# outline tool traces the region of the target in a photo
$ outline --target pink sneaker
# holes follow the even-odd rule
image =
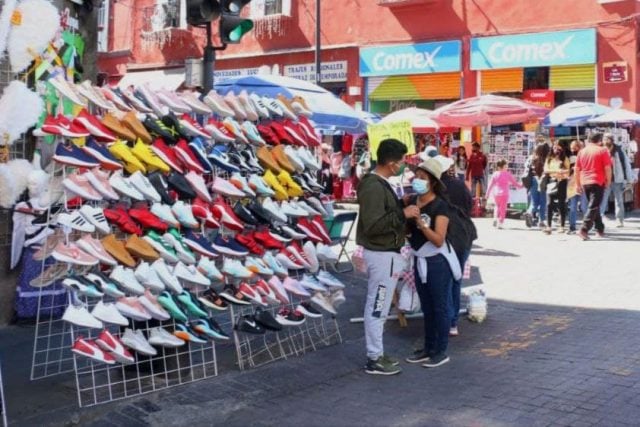
[[[276,276],[272,276],[267,283],[271,288],[279,301],[284,304],[288,304],[290,301],[285,288],[281,280]]]
[[[83,174],[83,175],[93,187],[95,189],[104,197],[113,200],[118,200],[120,195],[114,190],[109,181],[109,173],[102,171],[98,168],[95,168]]]
[[[70,243],[66,246],[63,242],[59,242],[56,246],[52,253],[52,255],[57,261],[67,263],[86,266],[92,266],[98,264],[99,260],[96,258],[80,249],[75,243]]]
[[[284,279],[283,285],[286,290],[298,296],[308,297],[312,295],[306,290],[305,290],[299,282],[289,277]]]
[[[216,193],[224,196],[233,197],[238,197],[240,198],[245,197],[245,193],[228,181],[217,176],[214,181],[212,186],[212,190]]]
[[[168,312],[157,302],[157,297],[152,294],[147,288],[143,296],[138,297],[138,301],[151,316],[156,319],[161,321],[165,320],[169,320],[170,316]]]
[[[71,192],[76,195],[88,200],[99,201],[103,199],[99,192],[93,187],[86,176],[75,173],[69,175],[64,179],[62,183],[66,190]]]
[[[208,190],[204,179],[202,175],[198,174],[193,171],[189,171],[185,176],[185,178],[196,193],[199,197],[208,203],[212,202],[211,196]]]
[[[135,321],[143,321],[150,320],[152,317],[138,300],[136,297],[123,297],[118,299],[116,303],[116,307],[121,314],[134,320]]]
[[[78,247],[90,255],[97,259],[102,263],[113,266],[117,265],[117,261],[108,253],[105,250],[100,240],[96,239],[89,234],[85,234],[85,235],[75,242]]]

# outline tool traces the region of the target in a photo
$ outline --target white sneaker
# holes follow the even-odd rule
[[[132,269],[126,268],[120,265],[119,265],[114,268],[109,277],[113,280],[117,282],[124,289],[131,293],[136,295],[140,295],[144,294],[144,287],[140,284],[136,278]]]
[[[310,212],[302,207],[299,202],[295,201],[288,201],[289,205],[291,209],[292,209],[296,212],[296,216],[301,217],[308,217],[310,216]]]
[[[175,266],[173,272],[174,276],[179,279],[192,283],[199,285],[206,286],[211,286],[211,281],[196,269],[194,265],[187,266],[181,262],[178,262]]]
[[[215,262],[205,256],[202,256],[199,261],[197,265],[198,270],[202,273],[208,278],[213,281],[221,281],[225,278],[216,266]]]
[[[277,102],[276,104],[275,99],[264,96],[263,95],[261,99],[263,104],[266,108],[267,108],[271,116],[276,117],[283,117],[284,113],[281,107]]]
[[[191,206],[185,203],[184,201],[178,200],[174,204],[171,208],[172,212],[182,226],[189,228],[198,228],[199,224],[193,215]]]
[[[296,280],[290,277],[286,277],[283,282],[283,287],[289,292],[295,295],[302,297],[308,297],[312,295]]]
[[[220,195],[229,197],[233,197],[242,198],[246,196],[244,191],[240,190],[235,186],[228,181],[217,176],[214,180],[212,187],[212,191]]]
[[[340,289],[330,294],[329,299],[334,308],[338,307],[346,301],[343,290]]]
[[[153,318],[160,321],[169,320],[170,316],[168,312],[158,303],[156,297],[154,296],[147,290],[143,296],[138,297],[138,301]]]
[[[161,292],[166,289],[164,284],[158,275],[155,269],[151,268],[150,264],[144,261],[139,264],[134,273],[135,276],[141,284],[149,289],[153,290],[157,292]]]
[[[216,93],[215,90],[211,90],[203,99],[206,105],[208,105],[213,111],[213,112],[222,117],[230,117],[234,116],[234,111],[230,109],[230,108],[221,96]]]
[[[314,274],[319,270],[319,261],[317,255],[316,248],[311,241],[307,241],[303,246],[304,254],[308,263],[310,266],[309,271]]]
[[[114,303],[104,303],[103,301],[99,301],[91,312],[91,315],[97,319],[104,322],[121,326],[128,326],[129,322],[127,318],[126,318],[119,312]]]
[[[338,255],[331,248],[331,247],[322,243],[317,243],[317,256],[320,261],[334,263],[338,262]]]
[[[307,237],[307,235],[301,233],[286,225],[283,225],[279,228],[292,239],[300,240],[308,238]]]
[[[132,185],[128,178],[123,177],[121,170],[113,173],[109,179],[109,182],[113,189],[124,196],[128,197],[132,199],[140,201],[145,200],[144,195],[137,189]]]
[[[316,305],[320,308],[332,314],[337,314],[337,312],[329,299],[323,294],[317,291],[313,296],[310,301]]]
[[[203,177],[199,174],[193,171],[189,171],[185,176],[185,178],[189,184],[199,197],[208,203],[212,203],[212,199]]]
[[[75,230],[83,232],[92,233],[95,231],[95,226],[87,220],[85,218],[79,211],[75,211],[71,213],[59,213],[56,218],[58,224],[69,228]]]
[[[256,111],[261,118],[266,119],[270,118],[270,114],[268,109],[267,108],[264,104],[262,98],[256,94],[252,92],[249,96],[250,101],[253,103],[254,110]]]
[[[298,152],[290,145],[286,145],[284,151],[287,157],[296,169],[299,172],[304,171],[305,167],[305,165],[301,158],[298,156]]]
[[[98,192],[104,197],[108,199],[114,200],[118,200],[119,198],[118,194],[117,194],[109,183],[108,178],[109,176],[108,172],[99,171],[98,167],[91,170],[83,174],[83,175]]]
[[[327,292],[327,288],[315,277],[309,274],[305,273],[299,281],[302,286],[310,290],[323,292]]]
[[[165,204],[159,203],[153,203],[151,207],[150,212],[162,220],[162,221],[175,228],[180,228],[180,223],[172,212],[171,207]]]
[[[309,213],[309,216],[314,216],[318,215],[322,216],[323,214],[322,212],[312,207],[306,202],[303,200],[298,200],[297,203],[298,206],[303,209]]]
[[[146,321],[151,319],[152,317],[141,304],[136,297],[125,297],[117,300],[116,307],[121,314],[134,320],[135,321]]]
[[[282,253],[278,253],[275,258],[282,266],[288,270],[298,270],[304,268],[304,265],[293,262],[288,256]]]
[[[251,256],[246,259],[245,263],[245,267],[251,271],[255,273],[267,276],[271,276],[275,273],[272,269],[268,268],[262,260]]]
[[[262,203],[263,208],[272,216],[272,218],[278,221],[286,223],[287,221],[287,216],[280,208],[270,197],[266,197]]]
[[[254,274],[245,267],[237,260],[233,260],[229,258],[225,258],[223,263],[223,267],[222,272],[226,274],[234,277],[240,279],[246,279],[250,278]]]
[[[316,171],[320,170],[320,166],[315,156],[309,152],[306,148],[300,147],[297,151],[298,158],[304,163],[306,169],[308,169],[312,171]]]
[[[249,186],[247,179],[237,172],[235,172],[231,175],[230,182],[235,182],[239,183],[240,187],[239,189],[249,196],[253,197],[257,196],[253,189]]]
[[[163,259],[158,259],[151,264],[151,266],[156,272],[167,288],[172,291],[176,294],[182,293],[183,289],[178,280],[173,274]]]
[[[161,202],[161,196],[144,175],[139,171],[135,171],[129,178],[130,183],[148,200],[154,202]]]
[[[94,328],[99,329],[103,328],[103,323],[99,320],[90,314],[85,305],[81,304],[79,305],[69,304],[64,313],[62,319],[67,322],[71,323],[77,326],[89,328]]]
[[[103,213],[102,209],[88,205],[84,205],[79,209],[79,213],[100,232],[104,234],[109,234],[111,230],[109,225]]]
[[[124,333],[121,338],[122,343],[128,347],[142,354],[151,356],[155,356],[157,352],[149,343],[144,336],[141,330],[134,331],[128,328],[126,328]]]
[[[164,329],[160,327],[151,328],[149,332],[149,338],[148,343],[154,346],[167,347],[172,348],[179,347],[185,344],[185,341],[182,340],[174,335],[171,334]]]
[[[286,290],[281,280],[277,276],[273,276],[267,282],[280,302],[284,304],[289,304],[290,300]]]
[[[319,281],[325,285],[334,288],[344,289],[345,285],[334,276],[328,272],[324,270],[320,270],[317,276]]]
[[[306,200],[313,208],[319,212],[320,212],[323,217],[328,217],[329,215],[327,211],[321,201],[315,197],[311,196],[306,198]]]

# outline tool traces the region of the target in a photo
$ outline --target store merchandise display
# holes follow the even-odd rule
[[[314,150],[320,139],[307,118],[303,100],[269,99],[243,93],[222,97],[212,91],[201,99],[190,93],[153,92],[144,85],[133,90],[94,87],[87,82],[80,85],[56,79],[59,96],[84,106],[75,117],[49,116],[34,133],[56,137],[54,161],[63,172],[64,204],[50,215],[50,227],[64,230],[42,241],[59,267],[70,274],[61,282],[71,293],[63,318],[75,336],[71,350],[80,360],[111,366],[146,363],[147,358],[167,357],[167,349],[213,348],[213,341],[235,340],[237,351],[250,334],[285,333],[287,327],[304,325],[306,316],[313,320],[336,314],[342,284],[319,267],[331,242],[322,217],[326,212],[314,176],[319,167]],[[220,321],[221,314],[231,321]]]

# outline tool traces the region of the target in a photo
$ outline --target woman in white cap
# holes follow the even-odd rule
[[[414,251],[416,286],[424,315],[425,339],[424,348],[405,360],[410,363],[422,363],[423,367],[431,368],[439,366],[449,361],[447,350],[450,325],[449,308],[449,300],[454,280],[460,279],[461,274],[459,262],[452,247],[447,241],[447,231],[449,224],[449,207],[446,197],[446,189],[440,180],[445,166],[436,158],[428,158],[417,167],[412,185],[416,194],[414,200],[409,201],[411,205],[415,204],[420,210],[420,214],[408,219],[409,241]]]

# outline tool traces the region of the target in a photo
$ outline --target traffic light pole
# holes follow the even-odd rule
[[[227,45],[223,44],[220,46],[212,46],[212,29],[211,22],[206,23],[206,31],[207,43],[204,49],[203,64],[203,93],[206,94],[213,89],[214,81],[214,67],[216,56],[216,51],[226,49]]]
[[[315,65],[316,79],[315,83],[320,86],[321,82],[321,0],[316,0],[316,29],[315,40],[316,44],[315,49]]]

